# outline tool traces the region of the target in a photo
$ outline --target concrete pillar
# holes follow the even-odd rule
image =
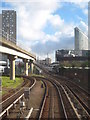
[[[31,63],[31,73],[33,73],[33,67],[34,67],[33,63]]]
[[[15,80],[15,59],[18,57],[14,56],[9,56],[10,64],[10,78],[11,80]]]
[[[34,66],[33,61],[30,61],[29,65],[30,63],[30,73],[33,73],[33,68]]]
[[[24,61],[25,63],[25,75],[28,76],[28,60],[25,59]]]

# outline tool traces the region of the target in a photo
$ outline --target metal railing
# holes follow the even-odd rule
[[[8,41],[9,41],[17,45],[18,47],[23,49],[24,50],[25,50],[30,53],[30,51],[28,47],[26,45],[26,48],[24,43],[23,45],[20,41],[16,41],[16,39],[3,30],[0,29],[0,37],[1,37],[7,40]],[[33,53],[32,52],[32,54],[33,54]]]

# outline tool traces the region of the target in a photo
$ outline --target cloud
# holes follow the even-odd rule
[[[64,19],[62,19],[60,15],[56,13],[55,12],[62,7],[62,6],[61,2],[63,2],[65,1],[60,0],[61,1],[56,0],[47,0],[49,1],[41,0],[36,0],[38,1],[32,0],[28,0],[28,2],[25,2],[25,0],[23,2],[20,0],[17,1],[18,3],[17,5],[16,0],[15,1],[10,3],[13,9],[14,8],[17,12],[17,26],[18,42],[21,47],[20,43],[22,42],[24,46],[23,48],[28,49],[29,47],[29,50],[34,52],[38,55],[42,56],[42,57],[47,54],[48,51],[51,57],[54,54],[52,54],[55,50],[64,48],[69,49],[73,49],[74,47],[74,30],[73,30],[76,25],[74,22],[70,23],[66,23]],[[87,11],[86,6],[86,2],[83,0],[84,1],[81,5],[82,0],[71,0],[70,2],[72,2],[79,6],[85,12]],[[54,29],[53,35],[43,30],[45,29],[47,25],[51,25],[46,28],[48,28],[51,26],[52,29]],[[86,27],[84,22],[82,21],[81,20],[80,25],[83,26],[83,29],[86,30]],[[68,2],[67,0],[65,0],[66,3],[66,1]]]
[[[50,15],[48,19],[48,20],[54,28],[58,28],[62,26],[64,23],[64,19],[61,19],[59,15],[55,14],[57,15]]]
[[[49,42],[48,40],[43,46],[43,43],[39,43],[33,46],[32,46],[32,50],[36,53],[38,54],[39,53],[40,56],[41,56],[48,53],[51,54],[54,51],[58,49],[73,49],[74,48],[74,44],[73,43],[74,43],[74,37],[70,37],[70,36],[67,37],[67,36],[63,36],[63,38],[61,38],[59,42],[54,42],[54,41]],[[68,44],[69,43],[69,44]],[[68,45],[67,44],[68,44]]]
[[[83,1],[75,3],[77,5],[82,9],[83,12],[87,17],[88,13],[88,0],[84,1]]]
[[[84,9],[83,11],[85,15],[88,15],[88,9]]]
[[[49,1],[41,0],[27,0],[27,2],[42,2],[47,3],[56,1],[59,2],[70,2],[77,3],[84,2],[82,3],[86,2],[89,2],[89,0],[68,0],[70,1],[66,0],[47,0]],[[4,0],[2,1],[9,2],[25,2],[25,0]]]
[[[51,14],[61,6],[58,6],[58,2],[57,4],[55,0],[55,3],[54,0],[51,4],[51,2],[47,2],[43,3],[44,2],[36,3],[20,3],[17,5],[16,3],[12,3],[13,7],[16,8],[17,12],[18,22],[18,35],[21,36],[22,39],[30,40],[31,41],[42,40],[43,36],[44,38],[45,32],[44,34],[43,29],[46,25],[49,18],[50,19]],[[58,19],[53,16],[54,21],[56,19]]]
[[[85,31],[86,36],[88,33],[88,22],[86,25],[86,21],[85,23],[82,18],[78,16],[76,17],[79,19],[80,23],[79,22],[78,27],[80,27],[80,28],[84,33]]]
[[[41,56],[37,55],[38,56],[37,59],[43,60],[48,57],[51,58],[51,62],[55,62],[55,51],[54,51],[51,53],[46,52],[48,53]]]

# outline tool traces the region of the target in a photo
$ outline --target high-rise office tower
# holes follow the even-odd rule
[[[2,26],[3,34],[2,32],[3,36],[6,36],[7,38],[7,40],[11,40],[12,42],[16,44],[16,11],[12,10],[2,10]]]
[[[88,50],[88,38],[80,29],[76,27],[75,29],[74,27],[75,39],[75,50]]]

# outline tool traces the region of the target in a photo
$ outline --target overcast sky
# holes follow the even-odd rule
[[[74,49],[74,27],[80,27],[84,33],[85,32],[87,35],[88,26],[87,28],[88,22],[88,0],[68,0],[63,0],[65,2],[62,2],[62,0],[28,0],[25,3],[25,0],[20,0],[12,2],[9,0],[3,0],[3,2],[1,2],[0,13],[2,9],[11,9],[16,10],[17,14],[17,41],[20,46],[24,46],[24,48],[30,51],[35,53],[39,58],[45,58],[47,55],[52,58],[52,61],[56,60],[55,59],[55,50],[62,49]]]

